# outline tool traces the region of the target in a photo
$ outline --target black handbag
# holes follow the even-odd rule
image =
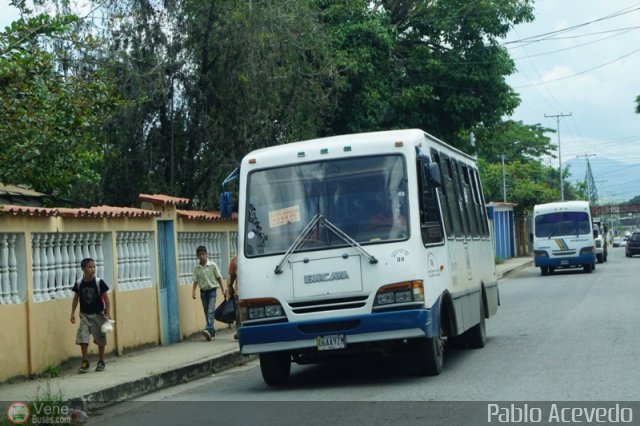
[[[217,321],[229,324],[235,322],[236,316],[236,305],[234,296],[229,298],[230,299],[225,299],[215,310],[214,316]]]

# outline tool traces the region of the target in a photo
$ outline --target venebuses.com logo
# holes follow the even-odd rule
[[[27,423],[30,417],[30,409],[28,404],[23,402],[15,402],[8,406],[6,414],[8,421],[12,424],[18,424],[18,425]]]

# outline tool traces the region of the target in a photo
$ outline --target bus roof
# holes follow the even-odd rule
[[[351,134],[312,139],[264,148],[252,151],[244,157],[242,164],[246,164],[251,159],[260,159],[258,166],[271,166],[284,163],[317,160],[333,156],[325,154],[339,152],[346,154],[351,153],[355,155],[372,154],[387,152],[394,147],[395,142],[403,142],[403,149],[419,146],[426,138],[432,142],[458,154],[468,160],[475,161],[475,158],[455,148],[419,129],[406,129],[402,130],[396,130]]]
[[[535,205],[533,211],[535,215],[555,212],[570,211],[586,211],[590,213],[590,206],[588,201],[580,201],[574,200],[572,201],[562,201],[543,204]]]

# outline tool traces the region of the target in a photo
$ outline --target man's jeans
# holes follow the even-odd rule
[[[201,291],[200,295],[206,321],[205,331],[206,329],[212,337],[215,336],[214,321],[214,314],[216,306],[216,289],[205,291]]]

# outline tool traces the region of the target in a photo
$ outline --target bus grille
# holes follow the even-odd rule
[[[308,334],[312,334],[334,332],[342,332],[354,329],[360,324],[360,320],[348,320],[344,321],[325,323],[309,324],[299,325],[298,328],[301,332]]]
[[[368,296],[358,296],[356,297],[341,298],[320,300],[308,302],[300,302],[288,303],[293,312],[298,314],[327,311],[332,310],[351,309],[364,307]]]

